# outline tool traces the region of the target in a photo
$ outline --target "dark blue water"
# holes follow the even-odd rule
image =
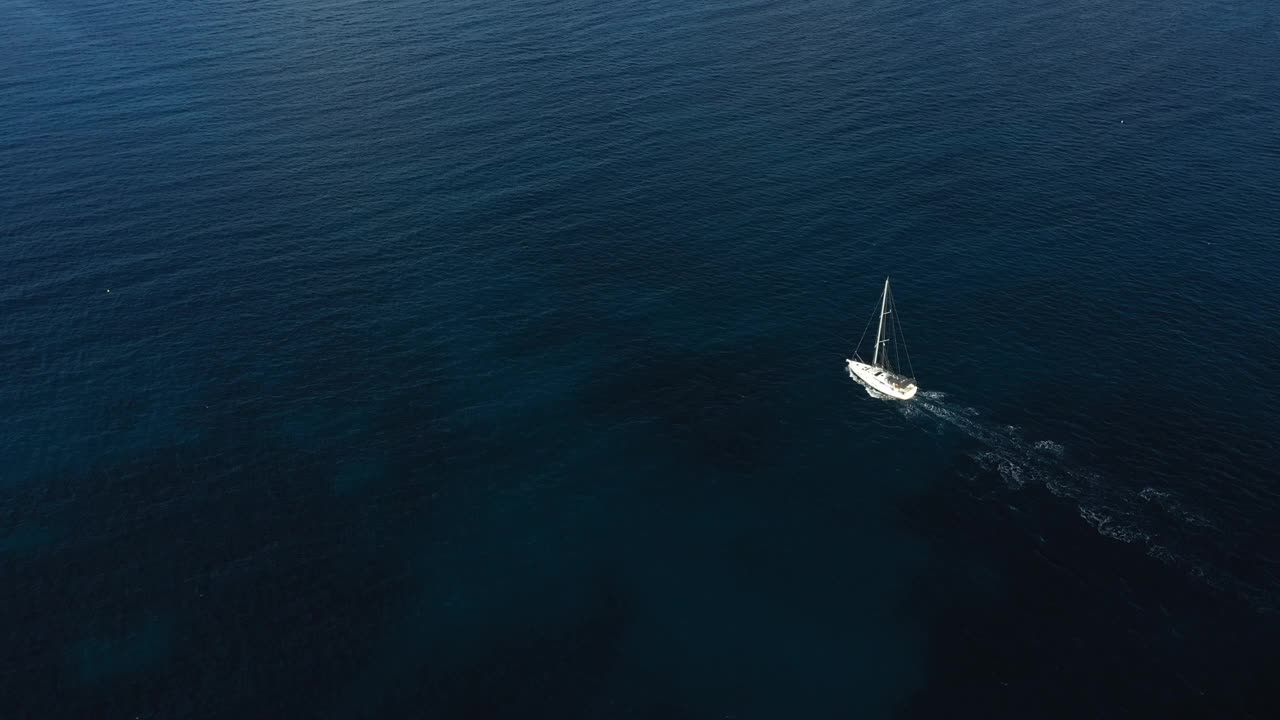
[[[617,717],[1272,717],[1280,703],[1280,284],[1280,11],[1267,0],[838,0],[313,2],[5,0],[0,18],[0,718]],[[908,406],[870,399],[842,370],[888,273],[924,394]]]

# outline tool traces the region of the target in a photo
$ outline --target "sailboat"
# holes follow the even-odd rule
[[[902,400],[908,400],[915,396],[917,389],[912,368],[895,310],[888,277],[886,278],[879,304],[877,330],[871,362],[865,362],[859,354],[862,342],[871,324],[869,320],[853,356],[847,360],[847,368],[850,376],[864,385],[870,395]],[[906,374],[902,373],[899,352],[899,343],[906,358]]]

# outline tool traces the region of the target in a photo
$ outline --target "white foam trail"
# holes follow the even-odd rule
[[[1016,491],[1033,482],[1041,485],[1054,495],[1075,503],[1081,518],[1102,535],[1124,542],[1144,544],[1148,555],[1199,578],[1214,587],[1238,595],[1265,612],[1277,609],[1277,594],[1253,586],[1206,561],[1199,544],[1185,533],[1215,531],[1219,528],[1206,513],[1188,508],[1170,491],[1147,486],[1138,493],[1087,468],[1074,466],[1066,460],[1066,448],[1054,440],[1027,441],[1016,427],[985,422],[978,410],[949,402],[947,393],[925,390],[912,402],[898,404],[904,416],[937,432],[958,431],[979,445],[970,456],[983,471],[999,477],[1010,491]]]
[[[1062,445],[1050,440],[1042,440],[1034,442],[1034,449],[1051,454],[1059,458],[1063,457],[1064,449]]]

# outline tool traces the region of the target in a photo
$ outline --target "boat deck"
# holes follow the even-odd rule
[[[873,390],[886,393],[898,399],[906,400],[914,396],[917,390],[917,386],[913,380],[883,368],[856,360],[850,359],[847,364],[850,374],[867,386],[869,393]]]
[[[899,389],[905,390],[915,385],[914,381],[911,379],[893,372],[865,363],[858,363],[865,367],[869,374]]]
[[[916,384],[910,379],[892,372],[882,370],[873,374],[894,387],[903,390],[907,390]]]

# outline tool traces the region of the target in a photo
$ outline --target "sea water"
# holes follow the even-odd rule
[[[837,0],[309,2],[282,0],[181,3],[19,0],[0,4],[0,695],[3,718],[354,717],[1267,717],[1278,702],[1280,348],[1277,231],[1280,226],[1280,20],[1265,0]],[[888,275],[922,394],[908,405],[870,399],[843,367]]]

